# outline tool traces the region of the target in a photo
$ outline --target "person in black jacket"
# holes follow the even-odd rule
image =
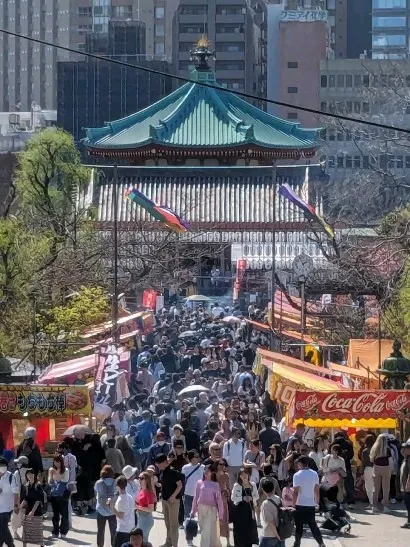
[[[346,492],[344,501],[348,506],[350,508],[354,505],[355,501],[355,489],[354,480],[352,472],[351,462],[354,457],[354,452],[353,443],[348,439],[347,434],[343,431],[341,431],[336,433],[334,437],[334,441],[330,447],[331,450],[332,445],[336,444],[340,446],[342,451],[341,455],[345,461],[346,469],[346,476],[344,480],[345,492]]]
[[[36,477],[43,472],[43,464],[41,455],[40,450],[38,446],[35,442],[36,429],[33,427],[28,427],[25,432],[24,439],[17,449],[17,457],[22,455],[28,457],[28,468],[33,469]]]

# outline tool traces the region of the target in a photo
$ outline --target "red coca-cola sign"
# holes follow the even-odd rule
[[[341,391],[339,392],[328,392],[324,393],[316,392],[297,392],[295,398],[295,419],[317,418],[324,419],[338,419],[353,418],[357,419],[384,418],[396,418],[402,414],[410,413],[410,391]]]

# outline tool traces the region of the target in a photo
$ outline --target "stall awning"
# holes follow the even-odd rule
[[[316,375],[321,375],[325,374],[329,376],[332,376],[332,371],[300,360],[287,355],[262,349],[258,349],[257,351],[261,364],[269,367],[273,364],[281,364],[296,370],[297,371],[301,370]]]
[[[368,368],[372,371],[378,370],[379,365],[379,360],[383,361],[385,359],[391,354],[392,350],[393,340],[381,340],[379,345],[379,341],[374,339],[351,339],[349,342],[348,357],[348,367],[358,367],[358,362],[363,368]]]
[[[96,326],[92,328],[87,330],[81,337],[83,339],[89,339],[98,336],[107,332],[111,330],[113,325],[111,321]],[[152,312],[140,311],[128,316],[120,318],[118,321],[118,326],[121,327],[127,326],[129,324],[133,321],[140,319],[144,319],[151,318],[153,316]]]
[[[45,369],[38,379],[38,383],[43,383],[52,382],[62,378],[92,370],[98,366],[98,353],[94,353],[94,354],[67,361],[51,365]],[[128,366],[124,363],[128,363],[130,356],[129,352],[124,350],[122,347],[119,349],[120,361],[123,365],[120,364],[120,368],[128,369]]]
[[[339,384],[332,380],[322,377],[316,375],[306,371],[292,368],[282,364],[275,362],[271,364],[271,369],[273,373],[278,375],[283,379],[297,386],[303,386],[303,388],[310,390],[315,390],[327,392],[331,392],[338,389],[341,389]]]
[[[400,417],[402,413],[406,412],[410,405],[410,391],[387,390],[361,391],[335,391],[326,393],[314,391],[298,391],[295,395],[291,416],[293,422],[302,421],[310,427],[345,427],[382,428],[391,429],[396,427],[396,422]]]

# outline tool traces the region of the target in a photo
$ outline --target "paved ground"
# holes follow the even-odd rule
[[[360,505],[351,514],[356,521],[352,523],[351,534],[347,537],[340,536],[337,540],[331,535],[324,534],[325,543],[327,547],[377,547],[410,547],[410,531],[399,528],[404,521],[404,509],[401,504],[393,507],[397,507],[391,515],[378,514],[374,515],[364,510],[364,505]],[[96,527],[95,516],[73,517],[73,529],[69,534],[66,540],[55,540],[45,544],[61,547],[77,546],[82,547],[96,546]],[[166,537],[164,521],[161,512],[154,513],[155,524],[150,535],[150,540],[154,547],[160,547],[164,542]],[[302,547],[316,547],[316,542],[312,539],[307,537],[302,540]],[[187,547],[183,531],[181,529],[179,547]],[[51,534],[51,521],[45,521],[46,537]],[[110,547],[107,527],[105,547]],[[286,540],[286,547],[292,547],[292,540]],[[195,539],[194,545],[199,546],[199,538]],[[21,543],[16,540],[16,547],[21,547]]]

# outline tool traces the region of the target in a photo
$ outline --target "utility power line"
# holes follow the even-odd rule
[[[330,118],[351,122],[391,131],[395,131],[407,134],[410,134],[410,129],[370,121],[346,116],[339,114],[325,112],[320,110],[296,105],[280,101],[269,99],[255,95],[235,90],[229,90],[220,86],[189,79],[175,74],[171,74],[155,69],[129,63],[115,59],[77,50],[66,46],[62,46],[57,44],[0,28],[0,32],[6,35],[34,42],[43,45],[97,60],[115,64],[126,67],[140,70],[149,73],[170,78],[187,83],[191,83],[212,88],[244,98],[293,109]]]

